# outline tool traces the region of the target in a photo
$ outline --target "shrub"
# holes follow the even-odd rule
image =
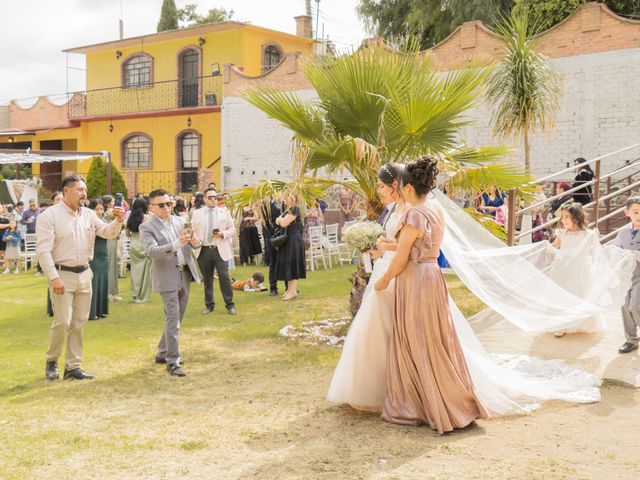
[[[102,157],[94,157],[91,166],[87,175],[87,190],[89,198],[94,198],[102,196],[106,194],[106,160]],[[123,193],[125,198],[127,198],[127,190],[124,178],[120,171],[112,163],[112,193]]]

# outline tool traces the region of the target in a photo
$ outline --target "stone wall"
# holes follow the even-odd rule
[[[251,185],[263,179],[278,179],[286,181],[292,179],[292,169],[291,132],[238,96],[225,96],[222,107],[222,147],[222,188],[226,191],[241,187],[246,184]],[[293,91],[304,100],[317,98],[316,92],[311,89]]]

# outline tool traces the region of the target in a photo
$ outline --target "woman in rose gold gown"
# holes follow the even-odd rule
[[[426,194],[435,187],[435,179],[438,172],[435,162],[425,156],[408,164],[402,178],[402,191],[405,201],[411,206],[399,223],[398,250],[387,272],[376,284],[376,290],[383,290],[391,279],[396,277],[396,302],[394,328],[387,359],[387,390],[382,417],[389,422],[411,425],[428,424],[440,434],[467,426],[476,419],[490,416],[476,394],[452,320],[448,299],[448,292],[444,277],[437,263],[437,259],[444,232],[444,217],[440,209],[425,204]]]

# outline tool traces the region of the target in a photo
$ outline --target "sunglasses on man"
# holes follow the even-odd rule
[[[159,207],[160,209],[164,209],[165,207],[170,208],[175,204],[172,202],[163,202],[159,203],[156,203],[150,204]]]

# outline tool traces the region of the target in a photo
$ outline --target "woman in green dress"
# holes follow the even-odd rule
[[[93,258],[90,262],[90,266],[93,274],[92,283],[92,296],[89,320],[97,320],[108,316],[108,286],[109,262],[107,248],[107,240],[100,237],[96,236],[95,241]],[[91,201],[89,206],[95,213],[98,218],[102,218],[104,214],[104,207],[100,198]]]
[[[147,201],[142,198],[138,198],[133,201],[131,208],[131,212],[127,221],[127,233],[130,238],[130,246],[129,251],[131,266],[131,289],[132,299],[134,303],[144,303],[149,301],[151,296],[151,260],[146,254],[140,239],[139,228],[140,224],[149,220]]]

